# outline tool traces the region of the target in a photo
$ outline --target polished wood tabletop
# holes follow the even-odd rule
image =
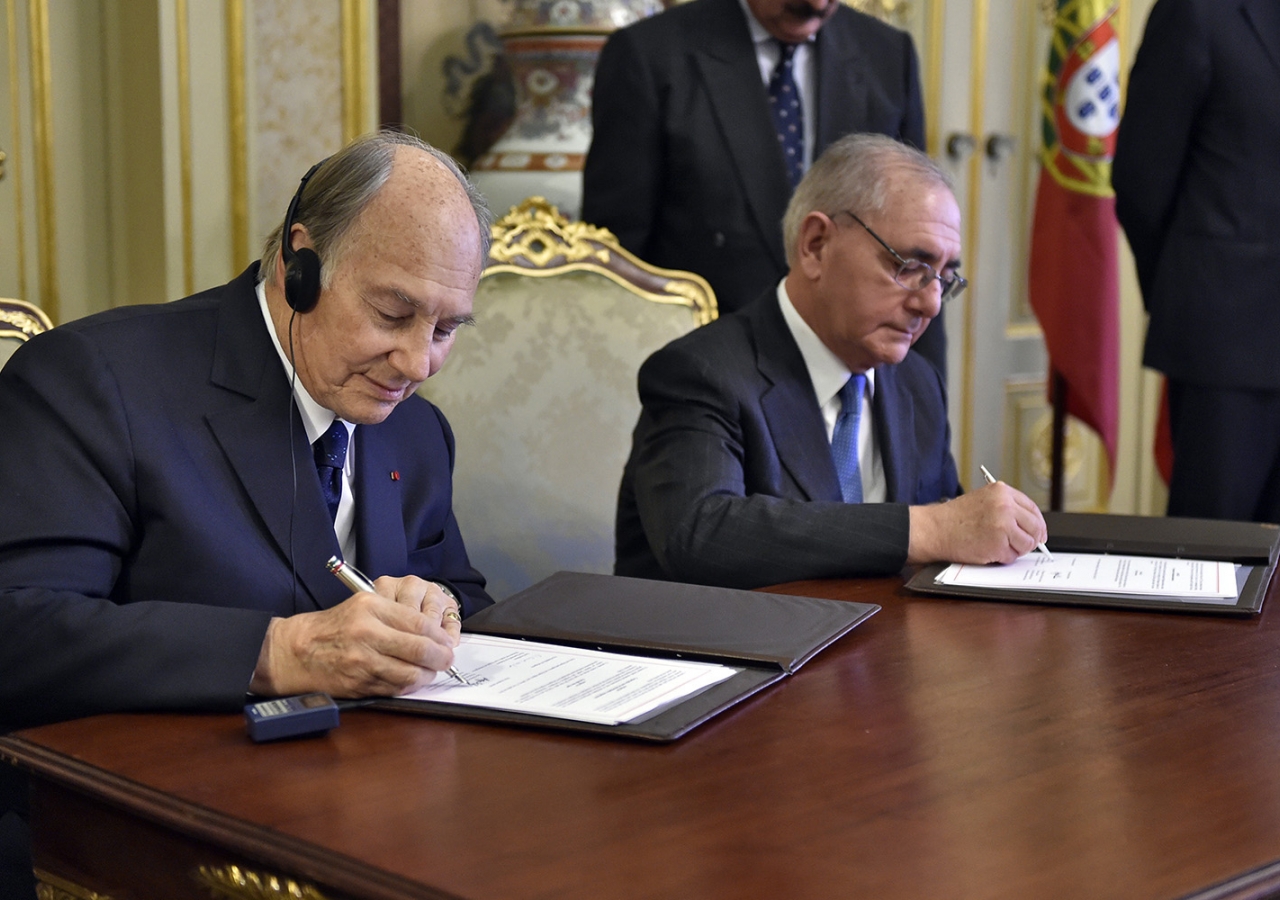
[[[252,745],[238,716],[122,715],[45,726],[0,739],[0,756],[37,774],[32,820],[40,844],[43,805],[85,796],[205,843],[267,861],[322,884],[334,896],[504,898],[1097,898],[1262,897],[1280,889],[1280,606],[1274,583],[1262,616],[1248,619],[914,598],[894,579],[800,583],[778,591],[878,603],[883,609],[788,678],[667,746],[354,709],[327,737],[269,745]],[[43,843],[38,854],[84,858],[113,840],[111,830]]]

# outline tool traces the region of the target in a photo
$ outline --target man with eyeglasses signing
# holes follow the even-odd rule
[[[962,292],[960,214],[946,174],[923,153],[885,137],[860,133],[831,144],[797,187],[782,223],[790,270],[781,283],[744,309],[672,342],[645,362],[638,377],[642,410],[619,492],[615,574],[736,587],[755,587],[800,579],[893,574],[907,564],[1010,562],[1048,537],[1041,511],[1024,494],[999,481],[961,496],[952,456],[944,387],[937,369],[911,349],[946,300]]]

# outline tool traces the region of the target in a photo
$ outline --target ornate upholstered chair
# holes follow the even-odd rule
[[[0,368],[4,365],[20,345],[36,334],[52,329],[52,323],[45,313],[37,307],[24,301],[14,299],[0,298]]]
[[[671,340],[716,317],[715,299],[707,283],[696,274],[655,269],[621,248],[610,231],[579,222],[569,222],[542,198],[534,197],[515,207],[493,227],[494,244],[474,302],[476,328],[463,330],[444,368],[421,391],[444,410],[455,432],[457,447],[454,507],[473,564],[488,577],[491,594],[501,599],[559,570],[611,572],[617,491],[639,409],[635,375],[647,356]]]

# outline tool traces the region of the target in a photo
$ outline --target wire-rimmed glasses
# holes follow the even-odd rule
[[[941,300],[945,302],[960,294],[967,287],[968,281],[957,272],[948,277],[941,275],[929,264],[914,258],[905,258],[895,250],[853,212],[846,210],[841,210],[860,225],[886,250],[890,253],[899,266],[894,276],[895,283],[910,291],[923,291],[936,279],[942,285]]]

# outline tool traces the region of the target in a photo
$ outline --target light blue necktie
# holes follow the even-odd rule
[[[804,136],[803,113],[793,69],[793,58],[797,45],[779,42],[781,52],[779,60],[770,78],[767,88],[773,120],[783,154],[789,180],[794,190],[804,174]]]
[[[843,500],[848,503],[861,503],[863,496],[858,451],[858,440],[863,388],[865,383],[865,374],[852,374],[839,392],[841,407],[834,428],[832,442],[832,455],[839,481]]]

